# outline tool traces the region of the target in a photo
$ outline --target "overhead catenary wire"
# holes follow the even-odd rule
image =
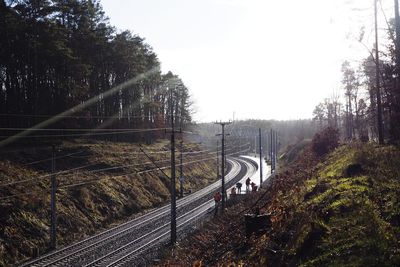
[[[90,174],[111,170],[122,169],[122,168],[138,166],[151,164],[153,162],[145,162],[143,163],[138,163],[115,166],[88,171],[84,173],[86,174]],[[0,188],[3,187],[24,183],[49,177],[53,174],[45,174],[44,175],[38,176],[31,178],[21,180],[2,184],[0,184]],[[74,174],[65,175],[65,174],[73,171],[78,170],[92,166],[93,166],[105,163],[103,162],[96,162],[98,163],[93,163],[69,169],[60,171],[55,173],[54,174],[55,175],[60,175],[64,174],[63,178]],[[158,163],[169,162],[169,160],[160,160],[156,162]],[[67,156],[69,155],[67,155],[58,158],[62,158]],[[211,153],[207,153],[210,154],[215,153],[213,152]],[[194,153],[192,154],[196,154],[198,153]],[[206,151],[208,150],[203,150]]]
[[[98,169],[94,170],[90,170],[84,173],[85,174],[91,174],[105,171],[110,170],[120,169],[123,168],[136,166],[147,165],[151,163],[152,162],[146,162],[142,163],[128,164],[126,165],[116,166]],[[0,184],[0,188],[2,187],[9,186],[13,185],[41,179],[54,175],[50,173],[51,174],[47,174],[26,179],[8,183]],[[65,174],[69,172],[101,164],[105,163],[103,162],[96,162],[98,163],[93,163],[78,167],[61,171],[53,174],[56,175],[60,175]],[[160,162],[167,162],[170,160],[160,160],[162,161],[157,161]],[[64,175],[63,178],[71,175],[73,174],[68,174],[70,175]]]
[[[18,138],[40,138],[61,137],[72,137],[99,136],[105,135],[122,134],[137,133],[166,130],[169,128],[154,128],[152,129],[132,130],[119,131],[109,132],[103,132],[99,133],[95,132],[91,132],[79,134],[64,134],[44,135],[32,135],[22,136]],[[8,138],[12,136],[10,136],[0,136],[0,138]],[[26,131],[31,131],[29,130],[28,130]]]
[[[0,188],[3,187],[14,185],[22,183],[31,182],[29,181],[39,180],[44,178],[49,177],[53,175],[60,175],[73,171],[101,164],[103,163],[99,162],[97,163],[93,163],[82,166],[77,167],[65,170],[60,171],[53,174],[52,173],[46,174],[40,176],[36,176],[32,178],[29,178],[12,182],[4,183],[5,184],[0,184]]]
[[[98,177],[95,179],[88,180],[79,182],[80,183],[75,183],[71,184],[58,186],[58,190],[61,189],[65,189],[79,186],[92,184],[104,180],[115,179],[123,177],[134,174],[138,175],[153,172],[158,171],[158,167],[153,169],[140,171],[135,171],[125,174],[115,176],[105,177]],[[35,192],[29,192],[27,193],[23,193],[10,195],[8,196],[0,197],[0,200],[7,200],[20,196],[31,195],[35,195]],[[197,160],[192,161],[183,163],[182,165],[188,165],[192,164],[211,160],[216,159],[213,157],[208,157],[208,158]],[[226,155],[228,156],[233,155],[237,153],[241,153],[245,152],[249,150],[249,148],[243,150],[229,154]],[[50,190],[42,189],[44,188],[39,188],[40,191],[47,190],[45,191],[50,192]],[[171,167],[169,166],[164,166],[163,169],[167,169]],[[42,195],[42,197],[47,197],[47,195]],[[180,167],[180,164],[176,165]],[[38,197],[37,194],[36,197]]]
[[[54,158],[51,157],[49,158],[44,159],[31,162],[22,164],[22,166],[27,166],[32,165],[43,162],[50,161]],[[55,157],[54,159],[59,159],[72,156],[83,152],[85,151],[78,151],[80,152],[76,152],[60,156]]]
[[[126,81],[106,91],[101,93],[102,99],[105,99],[118,92],[125,90],[131,86],[142,80],[146,78],[150,75],[159,71],[159,67],[155,67],[137,75],[133,78]],[[57,116],[70,116],[85,109],[86,108],[91,106],[100,100],[100,95],[96,95],[85,101],[67,110],[56,115]],[[15,141],[24,136],[29,135],[29,131],[23,131],[9,137],[4,140],[0,140],[0,148]],[[44,128],[54,123],[58,122],[62,118],[53,116],[53,117],[47,119],[31,127],[31,129],[37,129]]]
[[[0,187],[9,186],[22,183],[49,177],[52,174],[44,174],[46,175],[37,176],[33,178],[25,179],[19,181],[11,182],[0,185]],[[143,163],[138,163],[140,164],[129,164],[120,166],[112,167],[111,167],[89,171],[94,173],[109,170],[134,166],[142,165]],[[89,164],[70,169],[57,172],[56,175],[59,175],[67,173],[76,170],[82,169],[87,167],[97,165],[102,163],[92,163],[94,164]],[[185,152],[183,153],[187,155],[194,154],[200,154],[200,153],[209,151],[211,150],[204,150],[200,151],[191,151]],[[55,158],[57,159],[75,155],[84,152],[82,151],[78,151],[80,152],[76,152],[61,156]],[[25,164],[25,165],[29,165],[37,163],[47,161],[52,159],[50,158],[46,159],[40,160]],[[169,151],[156,151],[154,152],[149,152],[152,153],[165,153]],[[214,154],[217,152],[208,152],[207,154],[212,155],[210,154]],[[239,148],[247,145],[249,144],[243,144],[242,146],[236,147]],[[234,148],[230,149],[227,149],[227,151],[234,149]],[[140,153],[138,150],[137,152],[133,152],[134,153]],[[143,164],[149,164],[148,162]],[[127,152],[127,153],[131,153],[131,152]],[[121,152],[124,153],[126,152]]]
[[[165,167],[156,168],[148,170],[138,171],[116,176],[106,177],[100,177],[96,179],[92,179],[86,182],[82,182],[75,184],[60,186],[59,189],[71,187],[74,185],[79,186],[81,185],[95,183],[99,181],[104,180],[113,179],[128,176],[126,175],[138,174],[142,174],[157,171],[159,171],[159,169],[168,169],[172,167],[170,166],[163,166]],[[215,158],[213,157],[209,157],[207,158],[193,161],[182,163],[183,166],[192,164],[211,160],[215,160]],[[233,152],[235,153],[227,154],[227,156],[228,156],[236,154],[237,152]],[[240,151],[239,152],[244,152],[249,150],[247,149]],[[175,165],[180,167],[180,164]]]
[[[7,113],[0,113],[0,117],[18,117],[39,118],[64,118],[85,119],[127,119],[148,118],[157,118],[158,113],[155,116],[149,115],[128,116],[126,115],[121,116],[117,115],[113,116],[91,115],[86,116],[82,115],[57,115],[35,114],[29,114]],[[160,117],[168,117],[171,115],[167,114],[162,114],[164,115]],[[174,115],[174,117],[182,117],[179,115]]]
[[[171,129],[166,127],[158,128],[44,128],[36,129],[26,128],[5,127],[1,128],[0,129],[0,130],[13,131],[58,131],[77,132],[81,131],[90,132],[90,131],[95,132],[104,132],[113,131],[117,132],[124,131],[137,131],[141,132],[144,131],[144,132],[156,130],[167,130]]]

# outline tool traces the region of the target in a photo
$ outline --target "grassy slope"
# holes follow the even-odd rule
[[[186,243],[180,245],[163,263],[167,266],[184,262],[188,264],[192,262],[203,263],[208,266],[220,265],[225,266],[234,263],[239,266],[400,266],[400,149],[388,146],[380,147],[369,144],[356,144],[338,148],[320,163],[306,150],[292,166],[277,176],[268,194],[260,193],[238,207],[228,210],[227,215],[208,224]],[[262,208],[262,212],[271,213],[272,229],[265,234],[257,237],[245,238],[243,234],[244,228],[243,213],[237,212],[246,207],[255,207],[254,202],[260,197],[257,206]],[[349,167],[355,164],[360,164],[361,168]]]
[[[304,202],[300,203],[297,212],[301,213],[311,211],[309,223],[301,226],[301,230],[294,241],[290,251],[295,256],[297,262],[305,266],[318,266],[322,265],[339,266],[392,266],[400,264],[400,227],[400,151],[392,147],[375,147],[371,145],[355,145],[350,147],[342,147],[333,153],[325,162],[320,164],[316,175],[305,181],[304,194]],[[353,172],[349,166],[358,166],[362,168]]]
[[[94,178],[100,181],[83,186],[60,189],[57,194],[58,230],[58,245],[64,245],[109,227],[145,210],[156,207],[169,200],[168,180],[159,172],[150,172],[139,175],[131,173],[139,170],[154,169],[154,164],[142,165],[149,160],[141,154],[126,154],[126,152],[139,151],[138,145],[121,143],[94,142],[89,144],[80,141],[63,144],[61,154],[65,154],[84,151],[73,156],[57,160],[56,164],[58,170],[75,168],[84,165],[96,164],[86,168],[74,171],[71,175],[57,175],[60,186],[85,181],[89,181]],[[29,194],[6,200],[2,200],[0,204],[0,266],[7,265],[27,258],[36,253],[42,253],[46,250],[49,240],[49,176],[6,187],[0,187],[0,197],[16,194]],[[0,157],[0,170],[1,184],[17,181],[48,174],[49,162],[42,162],[24,167],[24,163],[46,158],[51,156],[49,149],[38,149],[4,155]],[[184,166],[184,173],[187,178],[184,185],[185,191],[189,189],[195,190],[215,180],[215,161],[207,161],[190,165]],[[143,147],[148,151],[168,151],[169,145],[166,141]],[[139,164],[120,169],[112,169],[92,174],[90,170],[130,164]],[[155,153],[150,155],[156,160],[169,160],[169,153],[163,154]],[[200,150],[199,146],[191,144],[185,147],[186,152]],[[192,156],[186,156],[184,162],[201,159],[201,155],[196,154]],[[124,175],[117,178],[109,178],[117,175]],[[164,162],[160,166],[166,166],[169,162]],[[168,175],[170,170],[165,170]]]

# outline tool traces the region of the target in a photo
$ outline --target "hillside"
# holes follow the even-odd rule
[[[239,204],[227,210],[226,215],[208,223],[186,242],[179,244],[176,249],[165,258],[161,266],[188,266],[194,264],[198,266],[400,266],[400,149],[395,147],[356,143],[340,146],[332,152],[318,157],[313,149],[312,144],[307,146],[292,164],[274,178],[272,185],[267,191],[262,191]],[[258,206],[262,213],[270,214],[272,226],[266,233],[246,238],[244,234],[244,214],[255,210]]]
[[[169,200],[169,180],[159,171],[155,170],[155,166],[140,150],[139,145],[128,143],[118,143],[95,141],[89,142],[76,140],[63,143],[57,147],[55,163],[58,183],[57,200],[58,226],[58,245],[62,246],[78,240],[122,222],[144,211],[161,205]],[[51,148],[27,148],[0,153],[0,172],[1,176],[0,189],[0,266],[6,266],[46,252],[49,242],[50,206],[50,192]],[[184,191],[195,190],[200,188],[216,179],[215,155],[201,149],[198,144],[185,144],[184,151],[183,171],[185,176]],[[143,147],[147,154],[155,160],[160,167],[166,167],[165,171],[169,176],[169,143],[164,141]],[[176,153],[178,163],[179,153]],[[177,168],[177,177],[180,175]]]

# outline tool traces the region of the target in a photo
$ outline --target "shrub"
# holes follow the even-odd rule
[[[328,127],[323,130],[315,134],[312,140],[311,144],[311,148],[314,153],[318,156],[323,156],[325,155],[336,148],[339,144],[339,133],[338,129],[332,127]]]

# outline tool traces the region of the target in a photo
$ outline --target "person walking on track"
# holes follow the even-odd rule
[[[250,192],[250,186],[251,180],[249,176],[246,180],[246,192]]]
[[[217,215],[218,211],[219,204],[222,198],[221,194],[218,190],[214,195],[215,207],[215,211],[214,215]]]
[[[237,188],[233,187],[231,189],[231,196],[233,196],[233,198],[236,194],[236,189]]]
[[[237,184],[236,182],[237,193],[240,194],[241,194],[241,191],[242,183],[238,182]]]

